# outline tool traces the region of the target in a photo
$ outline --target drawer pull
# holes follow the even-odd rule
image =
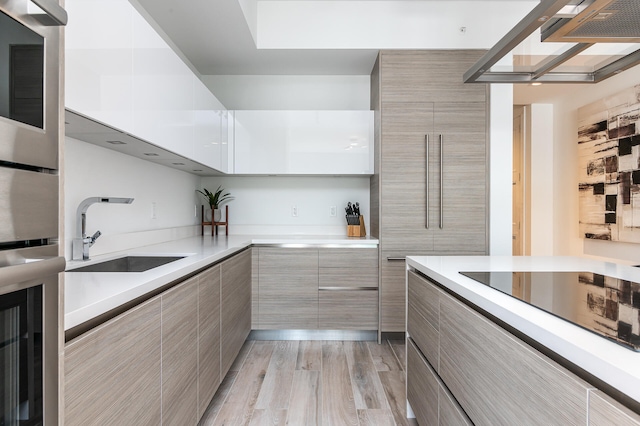
[[[407,259],[404,257],[387,257],[387,260],[390,261],[404,261]]]
[[[378,290],[378,287],[319,287],[320,292],[321,291],[367,291]]]

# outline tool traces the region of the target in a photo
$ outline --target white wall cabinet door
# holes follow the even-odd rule
[[[234,172],[238,174],[287,174],[302,175],[306,174],[355,175],[373,174],[373,111],[256,111],[240,110],[235,112],[235,134],[234,147],[235,151]]]
[[[69,24],[65,30],[65,103],[66,107],[128,132],[133,132],[133,22],[135,10],[127,0],[68,0],[65,5],[69,18]]]
[[[193,86],[195,77],[189,68],[155,31],[141,15],[135,15],[134,20],[134,48],[133,52],[134,88],[134,131],[137,136],[191,159],[195,157],[194,148]]]
[[[193,159],[207,166],[220,170],[221,164],[221,145],[222,141],[221,126],[221,111],[216,110],[216,99],[206,87],[199,79],[195,79],[193,88],[194,112],[194,155]]]

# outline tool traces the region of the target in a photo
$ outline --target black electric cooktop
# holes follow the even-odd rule
[[[633,350],[640,351],[640,283],[625,280],[590,272],[459,272],[466,276],[579,326]]]

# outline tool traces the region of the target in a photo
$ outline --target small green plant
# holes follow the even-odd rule
[[[220,205],[226,202],[230,201],[235,198],[228,193],[223,194],[224,190],[220,185],[214,193],[213,193],[205,188],[202,189],[204,191],[196,190],[206,198],[209,205],[212,209],[218,209]]]

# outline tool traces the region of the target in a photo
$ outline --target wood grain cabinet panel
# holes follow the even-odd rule
[[[161,299],[157,297],[142,304],[69,342],[65,348],[65,376],[64,380],[65,404],[65,424],[70,426],[77,425],[83,426],[112,424],[116,418],[118,424],[140,425],[145,424],[161,424]]]
[[[411,340],[407,340],[407,371],[411,373],[407,375],[407,399],[412,408],[417,420],[420,425],[438,425],[438,401],[439,385],[437,377],[429,366],[425,362]]]
[[[434,286],[413,272],[408,272],[408,300],[407,331],[420,350],[425,356],[434,369],[438,372],[439,366],[439,290]]]
[[[575,425],[586,425],[587,390],[592,387],[481,315],[451,297],[441,297],[440,310],[440,376],[475,425],[538,425],[542,424]]]
[[[378,290],[319,290],[319,329],[334,330],[378,330]]]
[[[259,261],[260,276],[259,283],[259,323],[260,329],[318,329],[318,250],[301,248],[260,248]]]
[[[483,255],[488,251],[487,212],[487,96],[486,87],[461,83],[463,74],[485,52],[478,50],[435,51],[392,51],[382,50],[372,73],[372,107],[375,111],[376,128],[375,174],[371,180],[372,235],[379,236],[381,253],[414,253],[422,255]],[[406,331],[404,322],[406,315],[404,275],[400,283],[400,268],[387,264],[383,254],[380,265],[380,327],[382,332]]]
[[[197,348],[198,310],[198,278],[194,277],[162,294],[162,425],[193,425],[197,423],[198,419],[197,394],[198,390],[198,352]]]
[[[198,419],[202,416],[214,395],[221,381],[220,368],[220,294],[221,268],[217,264],[198,275]]]
[[[601,391],[596,390],[590,392],[589,401],[589,426],[605,426],[609,425],[624,426],[640,426],[640,415],[628,409]]]
[[[438,394],[439,419],[438,424],[441,426],[473,426],[473,424],[449,392],[440,383]]]
[[[442,101],[459,101],[463,102],[484,101],[485,97],[485,89],[482,85],[464,84],[462,76],[485,52],[481,50],[433,50],[429,51],[401,50],[392,51],[384,50],[380,54],[380,90],[382,101],[403,102],[421,102],[425,100]]]
[[[220,264],[221,272],[221,377],[225,376],[243,345],[251,329],[251,295],[252,291],[251,284],[251,269],[252,261],[251,250],[245,250]]]
[[[320,248],[318,260],[319,266],[319,287],[378,287],[379,278],[378,265],[378,252],[377,248]]]
[[[259,248],[251,248],[252,256],[251,272],[252,276],[252,305],[251,312],[252,324],[251,329],[259,329],[259,270]]]

